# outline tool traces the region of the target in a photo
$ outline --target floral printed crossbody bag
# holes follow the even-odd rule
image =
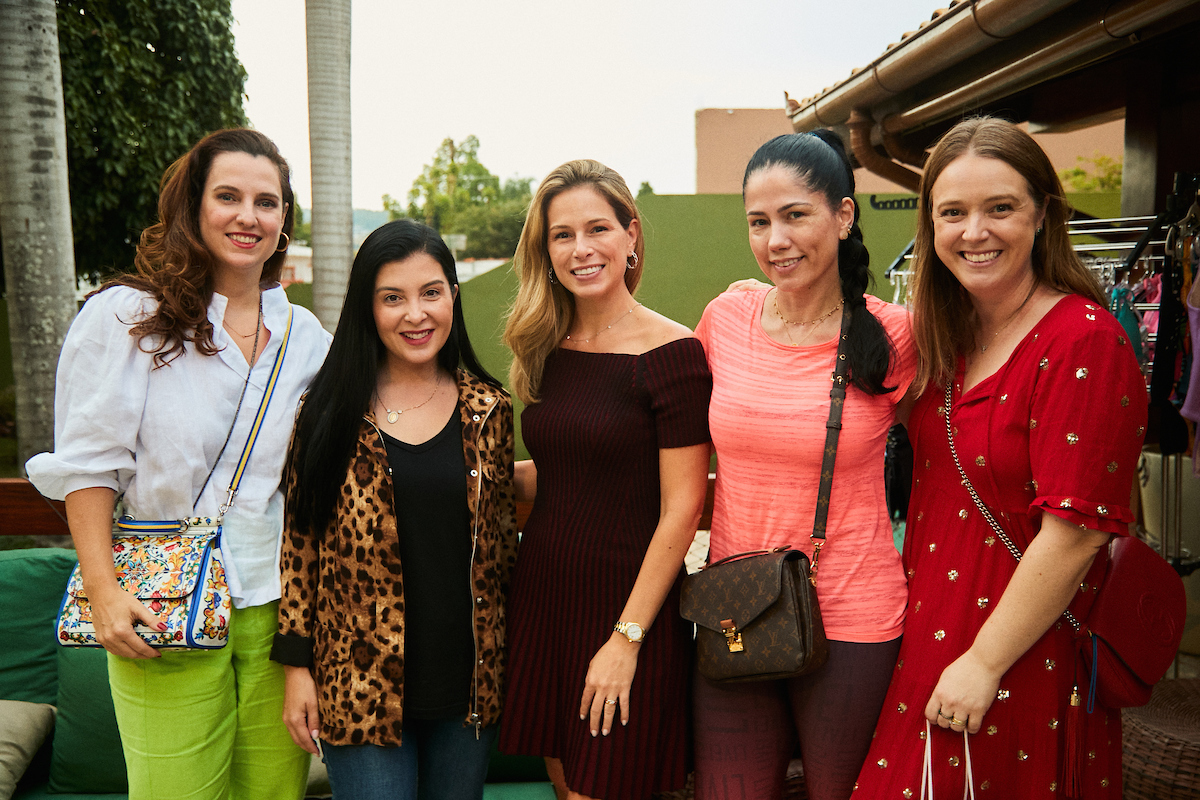
[[[113,558],[119,586],[134,595],[166,624],[166,630],[155,630],[138,623],[134,632],[152,647],[218,649],[228,642],[231,599],[220,547],[223,517],[233,505],[281,371],[290,338],[293,310],[289,308],[286,330],[253,424],[227,491],[227,496],[215,519],[195,516],[176,520],[149,521],[123,516],[113,523]],[[68,582],[58,617],[56,635],[59,645],[98,647],[90,602],[85,592],[78,562]],[[229,435],[201,489],[202,494],[228,443]],[[244,399],[250,369],[241,395]],[[236,411],[230,433],[237,420]]]

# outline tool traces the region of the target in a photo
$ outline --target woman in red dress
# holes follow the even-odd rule
[[[870,753],[859,777],[855,798],[920,797],[927,722],[931,724],[932,775],[938,796],[957,796],[968,777],[982,797],[1054,797],[1121,798],[1120,712],[1097,706],[1083,716],[1079,768],[1066,775],[1067,717],[1074,685],[1083,685],[1073,630],[1062,612],[1085,618],[1105,570],[1104,548],[1113,535],[1128,535],[1131,482],[1146,423],[1146,387],[1124,330],[1108,312],[1100,286],[1072,252],[1065,229],[1069,211],[1052,165],[1029,135],[1005,121],[979,117],[956,125],[934,148],[922,179],[912,292],[915,336],[922,359],[916,385],[924,390],[908,425],[915,449],[914,484],[903,556],[910,592],[904,640]],[[982,517],[963,483],[948,443],[947,412],[962,470],[1024,557],[1019,564]]]

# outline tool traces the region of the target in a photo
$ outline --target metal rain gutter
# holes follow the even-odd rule
[[[952,114],[1005,96],[1037,82],[1053,69],[1091,51],[1132,35],[1140,28],[1158,21],[1192,4],[1196,0],[1125,0],[1111,4],[1100,14],[1055,38],[1052,42],[988,74],[917,106],[885,118],[882,123],[883,130],[890,133],[899,133]]]
[[[1023,0],[972,0],[955,5],[845,81],[806,101],[789,114],[795,131],[805,131],[845,124],[855,108],[865,110],[985,50],[998,40],[1011,37],[1071,4],[1077,0],[1045,0],[1038,2]]]

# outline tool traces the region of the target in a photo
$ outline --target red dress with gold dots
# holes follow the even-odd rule
[[[1066,296],[1052,308],[1017,347],[1004,367],[962,396],[962,362],[954,387],[951,420],[962,465],[979,494],[1022,552],[1038,533],[1042,514],[1049,513],[1087,528],[1123,535],[1128,534],[1130,491],[1146,423],[1146,386],[1124,330],[1111,315],[1083,297]],[[910,592],[904,640],[870,753],[859,777],[855,798],[919,798],[925,731],[924,710],[943,669],[967,650],[1006,588],[1017,563],[979,513],[960,480],[947,443],[943,388],[931,385],[915,406],[909,427],[915,449],[914,480],[903,556]],[[1076,680],[1076,652],[1071,625],[1061,618],[1007,672],[979,733],[969,738],[977,798],[1052,798],[1063,793],[1062,760],[1069,695]],[[1082,797],[1121,798],[1121,714],[1098,705],[1085,720],[1082,759]],[[936,797],[958,797],[963,790],[966,766],[962,735],[932,727],[932,758]],[[1086,616],[1105,565],[1098,559],[1070,605],[1077,618]]]

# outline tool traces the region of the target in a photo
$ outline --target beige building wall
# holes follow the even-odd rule
[[[701,109],[696,112],[696,194],[740,194],[742,179],[747,162],[759,146],[775,136],[792,132],[791,124],[783,109]],[[1063,133],[1033,133],[1034,137],[1047,153],[1057,172],[1076,167],[1078,157],[1091,158],[1098,153],[1120,159],[1124,150],[1124,120],[1118,119],[1087,128]],[[855,170],[856,192],[864,194],[909,193],[906,189],[862,168]]]
[[[747,162],[760,145],[776,136],[793,132],[791,124],[783,108],[770,109],[701,109],[696,112],[696,194],[740,194],[743,175]]]

